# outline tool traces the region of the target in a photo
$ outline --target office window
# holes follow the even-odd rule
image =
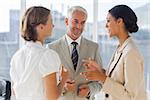
[[[9,0],[4,0],[4,1],[0,3],[1,8],[0,11],[1,12],[0,15],[0,23],[1,21],[0,26],[0,79],[10,80],[9,72],[10,64],[10,60],[15,51],[19,48],[19,27],[20,11],[20,0],[15,0],[11,1]]]
[[[33,1],[29,0],[26,0],[26,9],[32,6],[36,6],[38,5],[46,7],[50,9],[51,9],[52,13],[54,26],[55,26],[53,30],[53,35],[50,37],[46,39],[45,43],[48,43],[53,41],[61,37],[65,34],[66,34],[66,26],[64,20],[67,15],[67,9],[71,7],[72,6],[81,6],[85,8],[88,12],[89,15],[88,16],[87,23],[85,27],[85,29],[83,33],[83,35],[90,39],[92,38],[92,32],[93,18],[92,13],[93,15],[93,4],[92,6],[93,1],[91,0],[87,1],[89,2],[85,4],[84,1],[84,0],[56,0],[55,1],[49,0],[42,1],[40,0]]]
[[[65,34],[66,34],[66,26],[64,20],[67,15],[67,9],[71,7],[72,6],[80,6],[84,7],[87,11],[88,13],[88,17],[87,21],[83,35],[89,39],[95,41],[99,44],[100,48],[100,53],[102,57],[104,67],[107,68],[107,64],[108,64],[111,56],[114,51],[117,44],[118,43],[115,38],[109,38],[105,27],[106,20],[106,16],[109,9],[116,5],[121,4],[125,4],[129,6],[134,10],[137,15],[138,18],[139,30],[137,33],[133,34],[132,35],[136,41],[140,49],[140,50],[144,57],[145,65],[145,77],[147,85],[147,90],[150,94],[150,66],[149,68],[150,62],[150,55],[149,51],[150,47],[149,41],[150,43],[150,13],[147,11],[150,11],[150,1],[148,0],[120,0],[116,1],[112,0],[87,0],[85,4],[85,0],[11,0],[13,1],[8,0],[4,0],[0,5],[1,7],[0,12],[0,67],[0,79],[10,80],[9,72],[10,66],[10,60],[12,56],[21,45],[22,47],[22,40],[20,37],[19,24],[20,19],[24,13],[25,10],[32,6],[43,6],[47,8],[51,9],[52,14],[53,18],[53,22],[55,26],[53,30],[53,35],[45,40],[45,44],[49,43],[61,37]],[[103,100],[103,94],[101,93],[96,96],[96,100]]]

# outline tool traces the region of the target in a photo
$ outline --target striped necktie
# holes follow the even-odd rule
[[[76,48],[78,44],[77,42],[72,42],[71,45],[72,43],[73,47],[71,58],[73,63],[74,69],[75,71],[77,66],[78,60],[78,55],[77,48]]]

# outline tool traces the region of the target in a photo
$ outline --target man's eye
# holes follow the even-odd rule
[[[78,23],[78,21],[76,20],[73,22]]]
[[[83,25],[86,23],[84,22],[80,23]]]

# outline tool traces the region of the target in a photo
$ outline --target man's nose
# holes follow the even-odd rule
[[[82,25],[79,23],[78,25],[77,23],[77,28],[80,29],[81,29]]]

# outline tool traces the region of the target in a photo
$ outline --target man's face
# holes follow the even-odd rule
[[[84,29],[85,24],[87,17],[88,16],[84,15],[86,14],[80,11],[75,11],[70,18],[66,18],[65,22],[66,22],[67,27],[68,25],[68,33],[67,34],[74,40],[75,40],[80,37],[80,36],[82,33]]]

